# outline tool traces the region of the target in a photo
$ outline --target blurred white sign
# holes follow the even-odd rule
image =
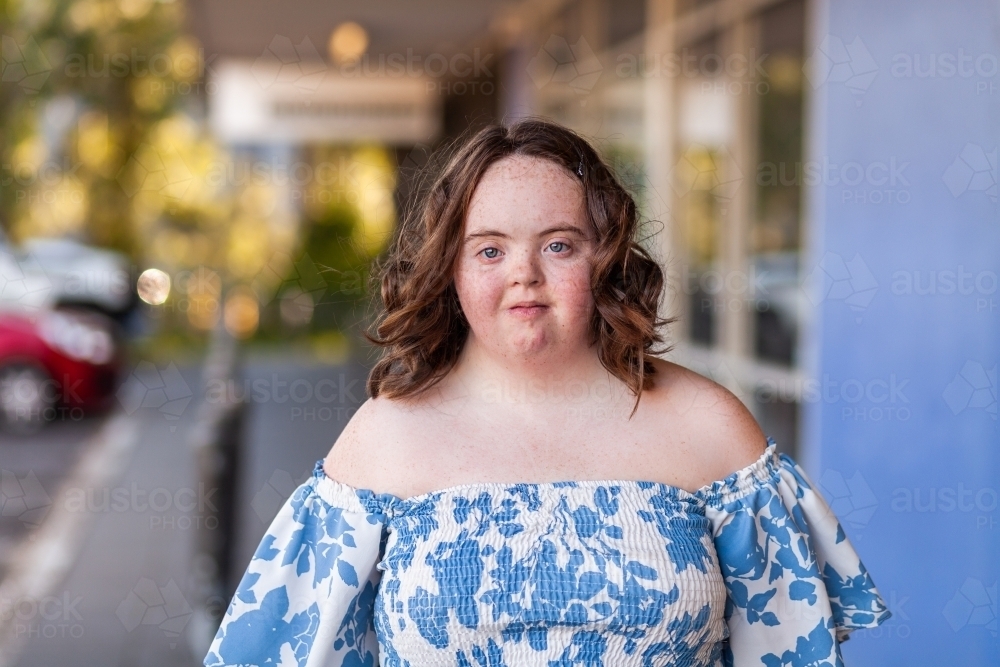
[[[222,61],[212,66],[208,83],[210,124],[216,136],[227,143],[280,143],[373,141],[390,144],[430,143],[440,131],[441,113],[434,80],[420,76],[346,76],[326,67],[323,61],[286,63],[259,60],[253,61]]]
[[[735,113],[733,96],[722,86],[718,86],[707,80],[695,79],[684,83],[681,88],[681,103],[680,132],[682,140],[689,143],[697,143],[713,146],[724,146],[732,141],[735,128]]]

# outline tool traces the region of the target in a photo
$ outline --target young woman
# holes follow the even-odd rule
[[[463,667],[559,665],[841,665],[839,644],[853,629],[875,627],[891,615],[833,513],[794,461],[779,454],[740,401],[725,388],[678,365],[650,356],[661,324],[656,311],[664,288],[662,271],[636,241],[636,205],[589,144],[571,131],[549,122],[532,120],[484,129],[458,151],[431,187],[419,215],[402,224],[380,276],[384,311],[371,339],[385,348],[367,383],[371,398],[358,410],[312,478],[298,488],[271,524],[223,620],[205,665],[453,665]]]

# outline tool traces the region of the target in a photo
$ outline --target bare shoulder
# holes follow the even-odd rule
[[[689,463],[685,467],[690,469],[692,479],[697,479],[700,486],[720,479],[755,462],[766,448],[766,437],[756,420],[740,399],[724,386],[685,367],[665,360],[656,359],[652,362],[657,369],[656,385],[652,393],[652,403],[663,422],[663,431],[671,433],[674,451],[682,453]]]
[[[381,397],[367,399],[354,413],[326,456],[323,468],[328,477],[354,487],[382,491],[394,489],[400,466],[399,462],[404,453],[406,409],[401,403]]]

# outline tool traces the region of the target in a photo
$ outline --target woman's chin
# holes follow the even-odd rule
[[[517,336],[511,343],[509,348],[513,356],[524,359],[533,359],[551,355],[552,351],[552,338],[544,331],[533,331],[526,335]]]

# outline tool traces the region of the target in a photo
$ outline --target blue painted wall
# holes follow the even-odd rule
[[[843,647],[847,665],[1000,665],[997,617],[997,582],[1000,575],[1000,440],[997,417],[997,365],[1000,354],[1000,213],[997,202],[997,152],[1000,136],[1000,2],[822,0],[811,4],[806,55],[817,55],[808,84],[807,159],[829,165],[823,182],[807,188],[806,216],[808,290],[811,325],[805,340],[806,368],[819,382],[820,393],[803,404],[802,459],[833,504],[895,617],[877,630],[856,633]]]

